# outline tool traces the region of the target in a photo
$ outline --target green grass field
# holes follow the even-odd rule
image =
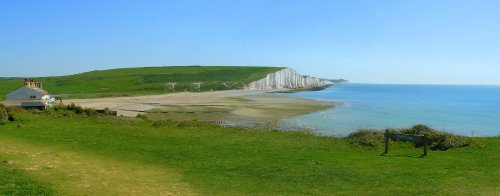
[[[0,177],[11,185],[0,185],[0,194],[22,189],[24,194],[57,194],[98,195],[135,193],[150,194],[162,194],[240,195],[244,194],[267,195],[297,195],[302,194],[333,195],[500,195],[500,137],[476,139],[485,145],[481,147],[469,147],[440,151],[430,151],[427,157],[419,158],[423,149],[416,149],[406,143],[393,143],[388,156],[379,156],[384,149],[366,147],[350,143],[348,139],[321,137],[299,132],[257,131],[195,123],[166,122],[154,127],[152,122],[136,118],[108,117],[84,117],[76,115],[50,115],[33,112],[14,112],[15,121],[0,125]]]
[[[53,189],[51,189],[49,184],[44,184],[32,179],[26,175],[26,173],[17,169],[9,168],[6,164],[8,163],[0,163],[0,195],[50,195],[55,193]]]
[[[36,78],[43,82],[43,88],[53,94],[58,96],[76,98],[97,97],[120,96],[154,94],[174,92],[222,90],[241,89],[244,85],[256,80],[263,78],[268,74],[284,68],[270,67],[248,67],[226,66],[174,66],[172,67],[154,67],[117,69],[98,71],[93,71],[74,75],[64,76]],[[4,99],[7,94],[23,86],[23,78],[15,79],[0,79],[0,100]],[[201,82],[200,89],[195,83]],[[176,83],[174,88],[169,83]]]

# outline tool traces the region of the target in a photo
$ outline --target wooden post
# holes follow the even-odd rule
[[[385,136],[384,140],[385,138],[385,149],[384,154],[387,154],[388,152],[389,139],[389,135],[388,135],[389,133],[387,129],[384,135]]]
[[[427,156],[427,142],[428,138],[427,135],[424,135],[424,156]]]

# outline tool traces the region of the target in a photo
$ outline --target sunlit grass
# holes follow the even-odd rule
[[[120,168],[126,168],[133,165],[171,173],[188,189],[165,185],[171,191],[178,190],[201,194],[230,195],[252,194],[271,195],[310,194],[333,195],[343,194],[358,195],[382,193],[392,195],[494,195],[500,192],[500,173],[498,161],[500,157],[500,138],[477,138],[485,144],[479,148],[466,147],[444,151],[430,151],[428,157],[420,158],[423,149],[415,149],[411,144],[401,143],[391,143],[391,152],[386,156],[379,156],[384,150],[380,147],[368,147],[352,144],[349,140],[330,137],[320,137],[301,132],[255,131],[197,123],[166,122],[158,126],[153,126],[153,122],[135,119],[112,117],[57,117],[22,112],[15,114],[16,120],[0,127],[0,135],[4,140],[17,143],[19,147],[40,146],[53,150],[54,154],[69,152],[78,157],[101,157]],[[63,175],[59,175],[60,179],[44,178],[40,170],[22,171],[35,182],[54,184],[53,188],[60,191],[59,182],[69,180]],[[72,171],[80,170],[68,161],[67,168]],[[48,174],[58,175],[57,169],[47,169]],[[14,164],[7,167],[21,169],[28,165],[19,166]],[[99,176],[108,171],[104,169],[94,175]],[[0,150],[0,157],[9,154]],[[99,162],[90,167],[101,167]],[[95,178],[98,182],[104,178]]]

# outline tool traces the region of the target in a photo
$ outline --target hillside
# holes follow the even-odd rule
[[[220,66],[173,66],[171,67],[153,67],[133,68],[115,69],[99,71],[94,71],[78,74],[66,76],[47,77],[37,78],[43,82],[43,88],[49,91],[56,96],[67,97],[101,97],[167,93],[171,92],[194,91],[201,91],[242,89],[244,85],[262,78],[266,77],[266,75],[283,69],[278,67],[254,67]],[[5,78],[0,80],[0,100],[5,99],[6,94],[22,86],[24,78]]]

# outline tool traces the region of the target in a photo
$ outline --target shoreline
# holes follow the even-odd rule
[[[197,92],[199,93],[188,92],[172,93],[167,94],[125,97],[115,97],[84,99],[75,99],[63,100],[64,104],[74,103],[83,107],[98,109],[108,108],[115,111],[120,115],[134,117],[139,114],[143,114],[154,120],[187,120],[210,121],[222,121],[226,122],[241,121],[247,121],[278,120],[286,118],[310,113],[330,108],[335,107],[336,103],[331,101],[322,101],[311,99],[287,97],[268,94],[275,91],[251,90],[229,90],[225,91]]]

